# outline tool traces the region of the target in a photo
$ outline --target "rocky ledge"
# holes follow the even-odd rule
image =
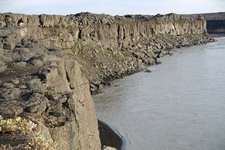
[[[9,130],[5,127],[0,130],[0,142],[14,146],[21,144],[27,143],[35,137],[39,137],[38,133],[42,132],[43,138],[47,140],[51,140],[56,143],[56,149],[92,149],[101,149],[96,115],[93,101],[90,93],[95,94],[100,92],[101,88],[109,84],[108,81],[115,78],[120,78],[124,76],[141,70],[145,70],[147,66],[162,63],[156,59],[168,54],[172,56],[172,49],[175,47],[182,47],[201,44],[214,40],[208,34],[206,28],[206,21],[204,17],[190,18],[185,18],[176,14],[150,16],[140,15],[112,16],[103,14],[81,13],[73,15],[64,16],[50,15],[29,15],[5,13],[0,15],[0,105],[1,123],[7,122],[5,119],[21,117],[36,124],[39,132],[32,131],[24,134],[28,137],[18,143],[18,138],[14,138],[20,131]],[[17,26],[17,22],[21,17],[24,21],[24,25],[20,27]],[[7,23],[8,27],[4,27]]]

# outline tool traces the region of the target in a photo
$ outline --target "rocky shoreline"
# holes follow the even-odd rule
[[[0,114],[3,119],[21,117],[25,119],[30,120],[37,125],[37,129],[31,131],[25,134],[24,140],[16,144],[28,144],[28,141],[39,137],[41,131],[43,134],[43,139],[53,141],[57,144],[56,149],[101,149],[98,126],[98,122],[96,117],[94,104],[91,95],[101,92],[101,89],[110,84],[109,81],[113,79],[122,77],[145,69],[150,65],[160,64],[161,62],[157,59],[166,55],[172,55],[172,49],[175,47],[182,47],[201,44],[213,41],[207,32],[205,18],[200,16],[196,18],[185,18],[177,14],[157,15],[153,16],[139,15],[113,16],[103,14],[81,13],[73,15],[62,16],[52,15],[30,15],[6,13],[0,15],[0,105]],[[10,145],[13,141],[9,139],[21,132],[12,130],[1,131],[0,142],[8,141]],[[25,24],[21,27],[17,26],[17,21],[22,17]],[[7,21],[9,27],[4,27]],[[19,138],[13,138],[15,142]]]
[[[174,14],[162,15],[158,14],[154,16],[141,15],[112,16],[103,14],[81,13],[75,15],[71,14],[66,16],[46,15],[45,14],[28,16],[29,15],[15,14],[4,14],[0,15],[0,26],[5,26],[4,19],[6,15],[11,16],[11,26],[15,26],[18,19],[23,17],[24,21],[24,26],[19,32],[31,38],[35,38],[36,42],[44,44],[49,47],[60,47],[65,54],[69,55],[75,59],[80,63],[80,68],[89,81],[91,93],[95,94],[100,92],[110,79],[120,78],[126,75],[131,74],[144,69],[149,65],[160,64],[160,62],[156,59],[165,56],[163,55],[171,54],[170,50],[175,47],[183,47],[205,43],[213,40],[208,34],[206,28],[206,21],[204,17],[198,16],[195,18],[189,18]],[[13,49],[16,41],[3,41],[8,47],[9,49]],[[35,65],[42,65],[40,58]]]

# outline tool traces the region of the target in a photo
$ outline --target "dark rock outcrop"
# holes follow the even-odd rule
[[[30,119],[37,124],[43,124],[44,128],[40,128],[44,133],[50,135],[45,139],[52,139],[57,145],[56,149],[80,149],[94,149],[99,150],[101,146],[100,143],[98,127],[93,100],[92,99],[89,88],[89,82],[81,72],[79,64],[76,60],[68,55],[65,55],[60,48],[51,48],[44,46],[46,45],[39,44],[38,39],[29,38],[21,36],[17,31],[24,30],[24,28],[11,27],[9,28],[0,29],[1,36],[13,41],[14,47],[9,49],[5,47],[1,48],[1,52],[0,97],[0,115],[4,118],[13,118],[17,116]],[[0,134],[0,143],[8,144],[12,145],[12,141],[6,138],[6,134]],[[25,144],[22,142],[29,142],[26,138],[19,143],[17,139],[17,144]],[[20,40],[16,38],[18,36]],[[13,36],[8,36],[13,34]]]

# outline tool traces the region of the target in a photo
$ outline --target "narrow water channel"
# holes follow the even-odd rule
[[[104,89],[103,93],[93,96],[96,109],[97,118],[108,124],[121,134],[125,140],[125,146],[126,150],[225,150],[225,37],[217,38],[217,42],[210,43],[203,45],[186,48],[177,49],[175,53],[171,56],[166,56],[160,59],[163,63],[160,65],[150,66],[151,73],[141,72],[125,77],[125,78],[113,81],[111,86]]]

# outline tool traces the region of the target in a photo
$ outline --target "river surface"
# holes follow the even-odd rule
[[[141,72],[125,77],[125,78],[113,81],[111,86],[104,89],[103,93],[93,96],[94,101],[98,118],[108,124],[121,134],[125,140],[125,149],[128,150],[225,150],[225,37],[217,38],[217,42],[210,43],[203,45],[186,48],[177,49],[175,53],[171,56],[166,56],[160,59],[162,64],[148,67],[152,73]]]

